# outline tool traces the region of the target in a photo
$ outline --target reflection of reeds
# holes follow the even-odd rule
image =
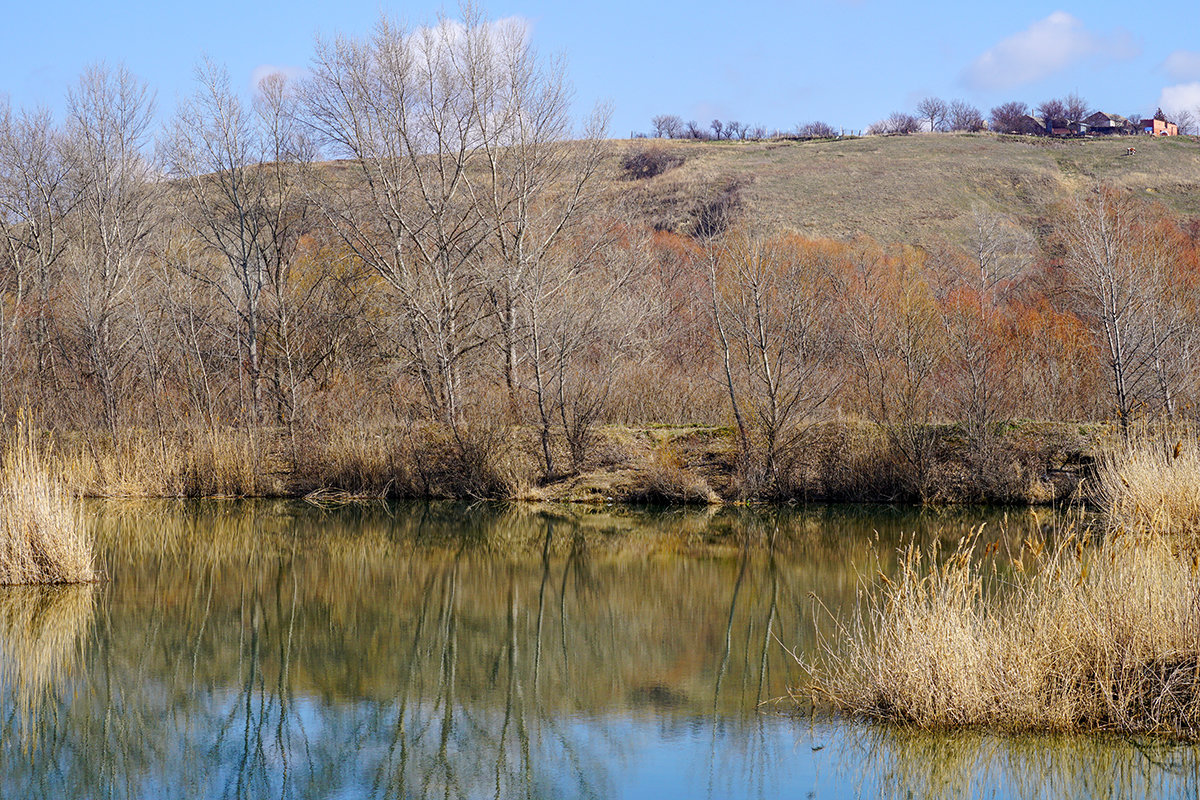
[[[25,586],[0,588],[0,685],[6,689],[0,699],[14,694],[19,709],[26,715],[75,669],[80,650],[79,644],[90,628],[96,596],[94,583],[77,586]]]
[[[8,449],[0,475],[0,584],[59,583],[84,582],[96,579],[92,558],[92,546],[77,506],[53,475],[26,428],[21,427]]]
[[[1200,750],[1193,746],[1130,740],[1124,737],[1057,735],[999,736],[978,731],[965,732],[955,736],[887,726],[866,726],[854,724],[828,728],[824,734],[835,741],[839,765],[861,794],[889,798],[925,798],[1002,797],[1035,800],[1065,798],[1195,797],[1200,770]]]

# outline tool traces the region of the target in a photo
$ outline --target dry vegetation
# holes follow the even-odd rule
[[[1068,496],[1085,457],[1064,468],[1062,452],[1087,453],[1056,434],[1040,440],[1022,420],[1060,423],[1193,416],[1200,403],[1195,354],[1200,352],[1200,226],[1188,219],[1200,180],[1193,141],[1145,140],[1134,160],[1114,141],[1054,141],[967,134],[771,142],[609,142],[603,108],[576,130],[562,68],[539,60],[519,26],[488,22],[471,6],[462,22],[411,31],[383,19],[370,35],[320,42],[305,79],[264,78],[252,105],[242,101],[222,67],[207,63],[166,131],[155,131],[151,87],[122,67],[91,66],[70,89],[62,125],[41,111],[0,109],[0,425],[30,408],[63,445],[66,481],[77,494],[206,496],[329,493],[360,496],[562,497],[607,469],[619,496],[695,501],[821,499],[1044,502]],[[646,433],[661,425],[731,431],[721,442],[686,448],[678,460],[657,457]],[[641,431],[626,448],[619,430]]]
[[[824,645],[822,657],[808,665],[810,681],[804,692],[815,704],[853,715],[933,729],[968,727],[1049,731],[1096,730],[1149,733],[1200,739],[1200,554],[1194,534],[1200,521],[1200,478],[1193,442],[1170,449],[1143,439],[1108,453],[1099,471],[1100,495],[1109,504],[1108,525],[1099,532],[1063,531],[1049,537],[1026,537],[1018,552],[984,537],[982,530],[945,554],[938,546],[902,548],[899,571],[862,592],[855,612]]]
[[[98,577],[93,565],[92,544],[76,501],[71,498],[50,464],[27,433],[18,435],[6,451],[0,475],[0,584],[75,583],[94,581]]]

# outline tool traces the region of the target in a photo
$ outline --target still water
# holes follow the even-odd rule
[[[954,539],[982,523],[1019,540],[1029,528],[1064,524],[1045,512],[863,510],[641,512],[520,509],[454,505],[378,505],[320,508],[296,502],[188,503],[89,506],[108,581],[95,587],[0,589],[0,798],[505,798],[1194,797],[1200,784],[1198,751],[1148,740],[924,735],[810,717],[784,698],[802,675],[793,655],[811,656],[836,615],[851,609],[861,576],[893,568],[895,548],[908,537]]]

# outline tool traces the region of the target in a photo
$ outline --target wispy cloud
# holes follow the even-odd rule
[[[1188,111],[1194,115],[1200,112],[1200,81],[1165,87],[1160,94],[1159,105],[1168,115],[1173,115],[1183,111]]]
[[[296,66],[284,65],[260,64],[252,70],[250,83],[252,89],[256,89],[263,79],[273,74],[282,74],[290,81],[304,77],[308,71],[305,68]]]
[[[1119,30],[1105,35],[1089,31],[1081,20],[1063,11],[1057,11],[1019,32],[1002,40],[979,56],[964,72],[962,80],[969,88],[985,90],[1007,89],[1035,82],[1065,69],[1081,61],[1091,61],[1098,57],[1108,60],[1127,60],[1138,55],[1138,49],[1128,33]]]
[[[1200,80],[1200,52],[1178,50],[1171,53],[1164,61],[1161,66],[1174,81],[1187,81]]]

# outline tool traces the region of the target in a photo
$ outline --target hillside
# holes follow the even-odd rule
[[[1128,189],[1158,201],[1186,216],[1200,215],[1200,139],[1191,137],[1064,140],[984,134],[927,134],[838,140],[758,142],[749,143],[636,140],[616,141],[611,176],[637,204],[633,213],[658,226],[681,231],[692,229],[705,204],[732,190],[739,198],[737,215],[746,220],[807,235],[845,239],[864,232],[882,241],[927,244],[941,239],[961,243],[972,206],[981,203],[1014,216],[1029,227],[1039,227],[1053,204],[1096,181]],[[684,161],[655,177],[632,179],[620,168],[625,155],[656,147]],[[1124,154],[1131,144],[1138,148],[1135,156]]]

